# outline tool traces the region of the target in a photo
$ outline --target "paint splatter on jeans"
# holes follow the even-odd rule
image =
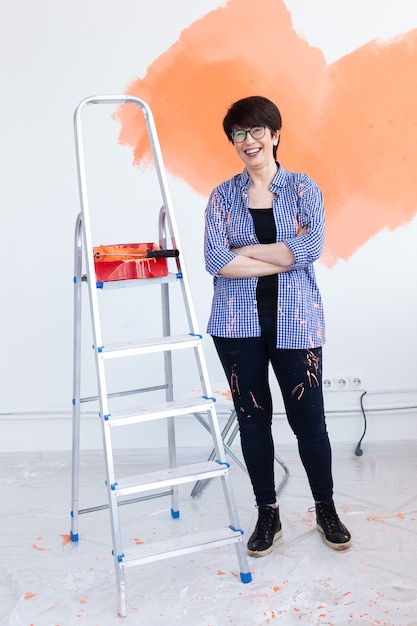
[[[272,433],[272,415],[273,407],[269,379],[269,366],[271,365],[280,387],[289,424],[297,438],[300,457],[307,474],[314,500],[331,500],[333,493],[333,483],[331,465],[331,449],[325,422],[322,388],[322,349],[276,349],[276,321],[274,317],[261,318],[262,337],[237,339],[213,337],[215,346],[229,383],[239,424],[242,450],[258,506],[276,502],[274,474],[274,443]]]

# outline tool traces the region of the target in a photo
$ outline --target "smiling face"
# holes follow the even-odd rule
[[[232,139],[236,152],[239,157],[248,169],[259,168],[267,166],[275,163],[274,150],[278,144],[279,136],[280,131],[276,131],[266,128],[263,136],[257,139],[253,137],[262,134],[252,130],[252,134],[248,128],[241,129],[235,128],[232,133],[236,138],[239,137],[239,131],[246,130],[246,138],[242,141],[237,141]]]

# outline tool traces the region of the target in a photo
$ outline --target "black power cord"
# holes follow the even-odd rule
[[[355,451],[355,455],[357,456],[361,456],[363,455],[363,451],[361,448],[361,443],[366,433],[367,427],[367,420],[366,415],[363,404],[363,399],[367,392],[365,391],[361,394],[360,399],[360,404],[363,417],[364,421],[364,429],[361,437],[357,444]]]

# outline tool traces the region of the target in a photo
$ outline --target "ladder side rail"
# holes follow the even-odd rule
[[[162,326],[163,336],[171,336],[171,321],[169,290],[169,285],[166,283],[161,284]],[[173,372],[172,359],[172,351],[164,351],[164,377],[166,388],[165,398],[168,403],[174,400]],[[177,467],[176,439],[175,426],[175,418],[172,416],[167,419],[168,459],[169,467]],[[161,249],[167,249],[166,216],[166,211],[165,206],[162,206],[159,213],[158,227],[159,235],[159,245]],[[171,515],[174,519],[179,517],[179,490],[177,485],[172,486],[171,503]],[[173,249],[175,249],[174,241],[172,243]]]
[[[105,383],[105,377],[104,362],[100,355],[103,346],[99,312],[98,296],[96,282],[90,215],[88,197],[88,190],[86,177],[85,152],[82,129],[82,123],[81,114],[83,106],[91,101],[87,99],[78,105],[74,115],[74,129],[76,153],[76,157],[83,231],[84,247],[84,256],[86,264],[86,270],[91,314],[93,339],[98,383],[98,390],[101,418],[105,419],[109,412],[107,397],[107,391]]]
[[[165,209],[168,226],[171,234],[172,247],[180,250],[180,254],[182,255],[179,233],[174,213],[172,201],[158,137],[152,112],[145,102],[143,109],[150,142],[159,183]],[[186,304],[186,309],[190,330],[194,334],[198,334],[198,325],[196,316],[192,302],[191,291],[185,266],[183,258],[181,263],[179,257],[177,257],[177,266],[180,270],[182,275],[181,283],[184,294],[184,300]]]
[[[162,325],[162,332],[164,337],[171,336],[171,318],[169,292],[169,285],[164,282],[161,286]],[[165,376],[166,392],[166,401],[168,402],[174,400],[173,387],[172,351],[165,351],[164,354]],[[159,213],[158,227],[159,235],[159,245],[161,249],[167,249],[166,216],[166,211],[165,206],[162,206]]]
[[[175,426],[175,418],[172,416],[167,418],[168,459],[169,467],[177,467],[176,439]],[[173,384],[172,351],[164,351],[164,371],[166,391],[165,392],[166,402],[174,401]],[[161,285],[162,312],[163,326],[163,333],[165,337],[171,335],[170,318],[169,286],[166,283]],[[171,503],[171,515],[174,519],[179,517],[179,493],[178,488],[175,484],[172,488]]]
[[[111,524],[111,530],[113,542],[113,553],[119,598],[119,611],[123,611],[126,604],[126,594],[124,573],[119,566],[119,559],[122,555],[122,551],[119,516],[117,502],[112,487],[115,483],[114,463],[110,429],[105,423],[109,413],[104,360],[101,355],[102,343],[102,337],[99,313],[99,308],[93,252],[93,247],[86,175],[85,156],[82,128],[81,112],[85,104],[91,103],[88,99],[78,105],[74,115],[74,128],[80,201],[83,226],[83,238],[85,247],[84,254],[85,259],[92,325],[96,369],[97,373],[99,404],[102,423],[102,435],[105,454],[105,464],[106,478]]]
[[[228,471],[227,473],[221,476],[221,480],[230,522],[230,524],[233,530],[241,530],[240,525],[238,512],[233,489],[230,474]],[[226,459],[226,454],[217,417],[214,403],[208,413],[208,420],[214,443],[218,461],[228,466]],[[236,552],[240,566],[241,572],[249,572],[246,549],[241,542],[236,545]]]
[[[87,280],[90,297],[91,318],[94,322],[93,327],[93,337],[95,349],[102,347],[102,342],[101,329],[99,321],[99,312],[96,282],[91,225],[89,206],[89,199],[86,175],[85,152],[82,128],[82,110],[86,101],[82,101],[78,106],[74,114],[74,130],[77,168],[79,191],[79,196],[82,218],[84,243],[85,247],[84,252],[86,267]]]
[[[230,475],[228,471],[226,474],[221,476],[222,485],[231,527],[236,530],[241,530],[240,525],[237,507]],[[218,462],[228,466],[226,459],[226,453],[214,404],[214,402],[211,408],[207,413],[208,417],[208,422],[213,439]],[[249,572],[246,550],[243,547],[243,543],[236,544],[236,551],[241,570],[241,572]]]
[[[201,387],[203,392],[203,396],[210,398],[212,397],[212,393],[209,375],[202,346],[200,341],[200,345],[194,349]],[[167,209],[164,205],[160,210],[159,223],[159,242],[161,248],[166,248],[167,243],[166,238],[165,219],[167,216]],[[188,283],[186,285],[182,279],[181,286],[183,290],[183,298],[187,308],[187,315],[189,315],[188,307],[191,306],[192,301],[191,292]],[[181,255],[176,260],[178,269],[183,275],[183,266],[181,263]],[[197,328],[197,322],[193,326],[190,322],[190,330],[195,334],[199,334]],[[168,285],[161,285],[167,289],[164,293],[168,307],[169,306],[168,295]],[[175,247],[175,240],[172,241],[172,246]],[[192,308],[193,313],[195,314]]]
[[[209,380],[209,376],[203,351],[201,347],[195,349],[195,355],[201,384],[204,396],[208,397],[212,397],[212,393]],[[196,316],[192,307],[192,298],[190,288],[187,281],[181,280],[181,284],[183,299],[185,303],[190,326],[190,331],[195,334],[199,334],[196,321],[193,325],[192,320],[192,315]],[[165,206],[162,206],[160,211],[159,220],[159,241],[161,249],[167,247],[167,239],[165,221],[167,217],[167,210]],[[183,275],[183,266],[181,262],[181,256],[176,257],[177,268],[180,274]],[[168,285],[165,285],[166,289],[164,296],[169,307],[168,297]],[[175,248],[175,241],[173,237],[172,243],[172,247]]]
[[[102,347],[102,338],[99,314],[99,307],[96,283],[94,259],[88,196],[88,190],[86,177],[85,152],[82,129],[82,108],[92,100],[88,98],[79,104],[74,114],[74,129],[77,167],[82,226],[87,279],[92,325],[92,329],[98,385],[98,393],[101,419],[105,420],[109,412],[105,379],[105,372],[104,361],[100,354]],[[115,478],[112,471],[107,474],[108,483],[114,484]],[[108,436],[103,429],[104,444],[109,445]],[[105,468],[109,470],[109,463],[107,463]],[[111,445],[108,453],[111,454]]]
[[[82,216],[80,212],[77,217],[76,221],[74,243],[74,278],[73,331],[73,388],[72,411],[72,474],[71,497],[71,525],[70,536],[72,541],[78,541],[79,484],[80,454],[80,416],[81,394],[81,320],[82,298],[82,283],[81,279],[82,273]]]
[[[202,385],[203,395],[208,398],[213,398],[213,394],[211,386],[209,374],[202,345],[203,339],[199,343],[194,349],[195,354],[198,368],[201,385]]]

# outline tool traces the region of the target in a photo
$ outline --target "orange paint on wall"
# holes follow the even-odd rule
[[[327,221],[326,250],[321,260],[330,266],[339,258],[347,259],[355,250],[383,228],[393,229],[410,220],[417,213],[417,88],[415,78],[417,63],[417,29],[387,43],[371,42],[327,67],[322,51],[312,47],[294,31],[290,14],[281,0],[257,0],[255,23],[252,0],[230,0],[227,5],[208,14],[184,31],[177,42],[152,64],[144,78],[133,81],[126,92],[147,101],[154,115],[166,167],[175,176],[182,178],[199,193],[207,196],[214,186],[241,170],[241,164],[222,130],[222,120],[229,105],[241,97],[257,94],[269,97],[279,106],[283,117],[283,129],[278,158],[286,169],[306,172],[318,182],[325,196]],[[134,164],[146,164],[151,158],[142,113],[131,105],[123,105],[117,113],[121,124],[120,142],[134,147]]]

